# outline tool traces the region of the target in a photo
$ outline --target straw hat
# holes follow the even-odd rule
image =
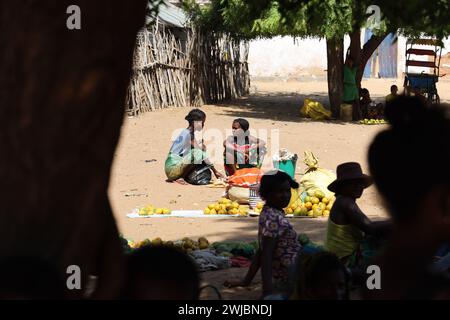
[[[360,180],[364,181],[364,188],[368,187],[373,183],[371,177],[363,173],[360,164],[355,162],[349,162],[341,164],[337,167],[337,179],[331,183],[328,187],[329,191],[335,192],[341,183],[344,182],[354,180]]]

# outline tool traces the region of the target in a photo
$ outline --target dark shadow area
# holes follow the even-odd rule
[[[304,100],[308,98],[321,103],[328,109],[328,97],[325,93],[315,92],[311,94],[285,93],[279,93],[257,93],[222,103],[216,104],[222,114],[228,116],[259,119],[268,119],[276,121],[303,123],[312,122],[319,122],[337,124],[349,124],[336,119],[320,121],[315,121],[311,119],[302,117],[299,110],[303,107]]]
[[[209,233],[205,232],[205,237],[220,236],[226,240],[220,242],[235,241],[257,241],[258,221],[258,217],[251,217],[249,218],[233,218],[232,222],[241,224],[237,229],[230,231],[215,233]],[[323,243],[326,229],[327,218],[291,218],[290,221],[294,227],[298,234],[303,233],[307,235],[313,241],[319,243]],[[230,219],[223,219],[217,218],[217,224],[226,221],[230,221]]]

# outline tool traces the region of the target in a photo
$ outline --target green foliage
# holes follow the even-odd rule
[[[374,4],[380,5],[381,10],[392,29],[399,29],[402,34],[409,36],[417,36],[424,35],[435,36],[441,39],[450,35],[450,2],[447,0],[430,0],[426,1],[398,0],[394,1],[390,0],[374,0]]]
[[[422,33],[444,37],[450,35],[450,2],[446,0],[429,0],[425,2],[417,0],[302,0],[212,0],[210,6],[202,9],[194,4],[194,0],[188,0],[186,7],[190,13],[194,13],[195,22],[208,30],[227,32],[237,37],[244,38],[272,37],[280,35],[289,35],[297,37],[323,37],[330,38],[337,37],[341,38],[354,30],[364,27],[368,17],[366,10],[369,5],[377,5],[381,8],[382,18],[379,30],[375,30],[375,34],[398,30],[407,35],[418,35]]]

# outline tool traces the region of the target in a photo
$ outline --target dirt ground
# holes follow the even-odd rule
[[[211,242],[230,240],[254,240],[257,232],[257,218],[198,219],[178,218],[164,218],[132,219],[125,217],[133,208],[150,204],[160,207],[168,207],[174,210],[185,209],[202,209],[220,198],[224,190],[198,186],[183,185],[165,182],[164,162],[171,144],[171,137],[174,130],[186,127],[185,115],[189,112],[187,108],[174,108],[149,113],[133,118],[127,118],[124,123],[112,170],[109,195],[117,222],[121,232],[127,237],[136,240],[159,237],[165,240],[176,240],[185,237],[197,238],[201,236],[207,237]],[[368,126],[336,122],[313,122],[300,118],[299,111],[304,99],[308,97],[323,102],[327,100],[327,82],[264,82],[252,81],[251,95],[225,104],[202,106],[207,115],[206,129],[218,129],[225,135],[225,129],[230,129],[233,118],[244,117],[250,121],[251,129],[279,129],[280,147],[286,148],[300,155],[300,160],[297,164],[297,176],[304,172],[305,166],[301,161],[304,150],[310,150],[317,156],[322,167],[334,170],[339,163],[350,161],[359,161],[367,172],[366,152],[369,145],[373,138],[384,126]],[[255,278],[255,284],[251,288],[225,289],[221,285],[225,279],[242,276],[247,269],[233,269],[202,273],[204,281],[219,287],[225,299],[249,299],[258,298],[260,293],[260,277]],[[375,219],[387,216],[385,210],[375,188],[370,186],[359,201],[359,205],[366,214]],[[294,219],[293,223],[297,231],[308,234],[312,240],[323,243],[326,219]],[[403,81],[372,79],[363,82],[363,86],[369,89],[373,99],[382,101],[384,96],[388,94],[390,85],[396,83],[400,88]],[[441,81],[438,87],[442,102],[450,102],[450,82]],[[215,298],[213,290],[204,293],[204,298]],[[223,165],[217,162],[216,166],[223,172]]]

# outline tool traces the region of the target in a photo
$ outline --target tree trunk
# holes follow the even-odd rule
[[[356,80],[359,85],[360,86],[364,72],[365,67],[368,61],[374,52],[383,41],[389,33],[389,32],[386,33],[378,36],[372,35],[370,39],[365,43],[361,51],[361,60],[359,69],[357,74],[357,78]]]
[[[27,1],[0,1],[0,8],[0,53],[0,193],[2,197],[0,220],[0,257],[13,256],[34,256],[45,258],[59,269],[64,280],[68,276],[65,271],[69,265],[77,265],[81,268],[82,290],[71,290],[73,297],[81,297],[88,275],[94,274],[101,278],[100,298],[116,298],[121,285],[123,260],[116,224],[109,203],[107,192],[111,166],[123,119],[126,90],[129,82],[133,52],[137,31],[144,23],[146,0],[114,2],[103,0],[94,1],[82,0],[31,0]],[[75,2],[81,8],[81,30],[69,30],[66,25],[66,9]]]
[[[361,84],[364,71],[366,65],[368,61],[374,52],[389,33],[386,33],[379,36],[372,35],[372,37],[366,42],[361,49],[361,31],[362,30],[358,29],[350,34],[350,48],[349,46],[350,55],[353,59],[356,65],[358,65],[358,70],[356,76],[356,84],[358,89],[361,89]],[[354,116],[354,120],[358,120],[361,116],[360,111],[359,99],[354,105],[354,110],[353,114]]]
[[[342,101],[343,87],[343,70],[344,50],[344,46],[343,39],[334,38],[330,39],[327,39],[327,73],[328,91],[330,104],[330,108],[332,112],[334,117],[339,117],[341,101]]]

